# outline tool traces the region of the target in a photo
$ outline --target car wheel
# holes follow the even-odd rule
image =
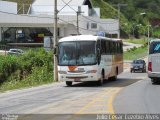
[[[151,79],[152,83],[153,84],[157,84],[158,80],[157,82],[157,79],[153,78]]]
[[[69,86],[73,85],[72,84],[72,82],[70,81],[66,81],[66,85]]]

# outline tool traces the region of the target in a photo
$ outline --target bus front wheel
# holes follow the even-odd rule
[[[66,81],[66,85],[69,86],[73,85],[72,84],[72,82],[70,81]]]
[[[97,81],[98,86],[102,86],[104,82],[104,76],[105,78],[104,72],[103,70],[101,77],[101,79]]]

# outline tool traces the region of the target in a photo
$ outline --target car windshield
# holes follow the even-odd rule
[[[136,64],[143,64],[144,63],[143,60],[134,60],[133,63]]]
[[[94,41],[75,41],[71,42],[63,42],[59,44],[59,65],[65,66],[80,65],[91,65],[96,64],[96,42]]]
[[[150,45],[150,47],[149,54],[153,54],[160,53],[160,41],[156,41],[158,42],[152,42]]]

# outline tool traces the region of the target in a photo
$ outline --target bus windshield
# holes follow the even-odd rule
[[[152,42],[150,46],[149,54],[153,54],[160,53],[160,41],[156,41],[158,42]]]
[[[64,66],[76,66],[81,65],[79,66],[86,65],[93,65],[97,63],[96,56],[96,42],[94,41],[73,41],[69,42],[63,42],[59,43],[59,58],[58,56],[59,65]]]

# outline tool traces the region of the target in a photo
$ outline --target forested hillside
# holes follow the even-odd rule
[[[127,6],[123,7],[121,7],[121,11],[123,15],[127,18],[130,23],[131,28],[137,28],[135,29],[135,33],[136,33],[138,37],[140,35],[138,34],[145,35],[147,34],[146,29],[147,29],[147,25],[153,23],[150,21],[159,21],[159,22],[156,22],[157,25],[151,27],[150,36],[155,37],[160,37],[160,7],[160,0],[102,0],[105,1],[107,3],[108,3],[114,7],[115,8],[117,8],[116,4],[127,4]],[[141,25],[140,27],[136,27],[136,25]],[[142,13],[146,13],[144,14],[142,16]],[[131,32],[133,32],[132,30]]]
[[[147,17],[150,18],[160,18],[160,0],[103,0],[108,3],[114,7],[115,7],[115,5],[119,4],[117,3],[127,4],[127,6],[122,8],[121,10],[122,12],[126,17],[127,18],[130,20],[134,19],[136,15],[142,12],[143,12],[147,13]]]

